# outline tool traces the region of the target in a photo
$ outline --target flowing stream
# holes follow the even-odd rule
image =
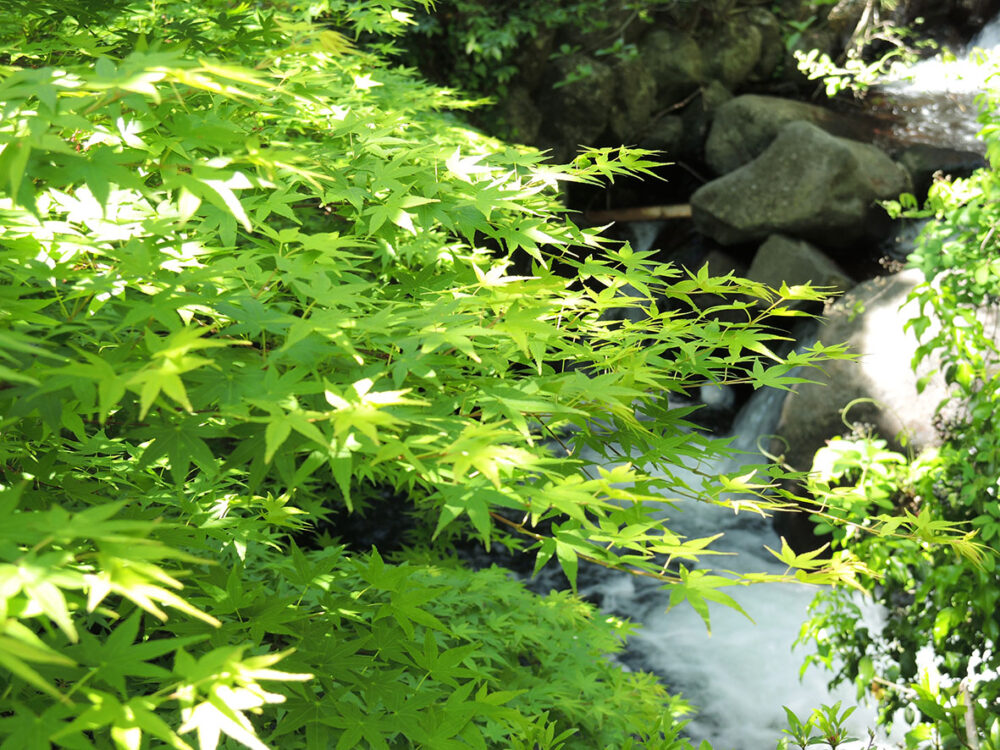
[[[708,739],[716,750],[773,749],[786,723],[783,705],[804,717],[821,704],[843,699],[845,707],[853,702],[853,688],[845,688],[833,694],[826,689],[827,675],[817,668],[810,668],[800,682],[799,669],[807,652],[807,647],[792,648],[817,587],[785,584],[765,584],[728,589],[754,622],[730,608],[711,606],[711,636],[700,617],[686,604],[666,613],[666,594],[628,575],[613,576],[580,592],[600,599],[604,608],[642,623],[642,629],[630,641],[630,666],[655,672],[673,689],[678,690],[699,709],[687,729],[694,740]],[[764,545],[777,549],[781,543],[768,520],[700,503],[691,503],[682,511],[664,511],[672,530],[693,537],[725,532],[716,548],[737,554],[724,560],[714,559],[707,563],[739,572],[784,573],[786,568],[767,552]],[[755,448],[758,439],[773,432],[785,394],[772,388],[757,392],[740,411],[733,425],[734,446],[747,452],[742,459],[706,461],[698,468],[709,475],[739,470],[742,464],[762,461]],[[867,739],[867,726],[874,726],[873,712],[859,709],[851,724],[854,734]]]
[[[826,688],[827,675],[817,668],[810,668],[800,682],[799,672],[807,647],[792,648],[817,587],[785,584],[765,584],[727,589],[755,622],[724,606],[711,605],[711,636],[700,617],[686,604],[666,613],[667,595],[652,582],[624,574],[614,574],[581,587],[581,594],[600,602],[603,609],[642,624],[641,630],[632,639],[623,661],[631,667],[657,673],[671,689],[679,691],[698,708],[687,730],[696,743],[707,738],[716,750],[769,750],[775,746],[787,721],[782,706],[787,706],[803,718],[821,704],[843,700],[845,707],[854,703],[854,689],[848,686],[832,695]],[[763,547],[780,548],[780,542],[767,519],[698,502],[688,502],[683,510],[664,509],[670,529],[692,538],[725,532],[714,548],[736,554],[729,558],[706,558],[706,564],[739,572],[785,573],[785,567]],[[786,393],[768,388],[755,393],[737,415],[732,425],[733,447],[743,452],[739,458],[703,460],[696,469],[709,476],[737,471],[745,465],[764,461],[757,450],[758,440],[773,433]],[[874,727],[873,712],[861,708],[852,719],[852,731],[867,742],[867,727]],[[685,480],[697,487],[698,479],[693,471]],[[642,249],[643,235],[637,232],[635,249]]]
[[[792,647],[817,588],[800,585],[766,584],[728,589],[755,622],[724,606],[711,606],[712,632],[710,636],[699,616],[686,604],[666,613],[668,595],[647,579],[603,572],[580,581],[580,593],[598,602],[604,610],[642,624],[621,660],[630,668],[656,672],[672,690],[682,693],[697,709],[687,730],[695,744],[707,738],[716,750],[771,750],[787,724],[782,706],[787,706],[804,719],[814,707],[842,700],[844,707],[857,703],[853,686],[845,685],[833,693],[826,689],[828,675],[815,666],[799,676],[808,646]],[[945,148],[982,152],[982,144],[977,141],[974,96],[986,83],[970,58],[975,48],[1000,48],[1000,17],[988,24],[957,62],[926,61],[917,65],[906,79],[884,83],[872,98],[875,107],[887,111],[897,120],[891,139],[897,144],[924,143]],[[682,512],[665,506],[664,514],[671,529],[692,538],[725,532],[716,548],[738,554],[720,564],[717,557],[705,562],[734,571],[785,572],[785,568],[764,547],[778,548],[781,543],[768,520],[692,501]],[[772,388],[757,392],[742,408],[732,424],[733,447],[744,451],[742,458],[705,460],[696,468],[704,475],[738,472],[742,465],[761,463],[757,441],[774,432],[785,394]],[[868,729],[875,727],[874,708],[861,704],[848,723],[856,741],[841,748],[868,748]],[[649,250],[661,228],[661,222],[635,222],[629,225],[635,250]],[[879,736],[872,748],[898,747],[904,729],[899,721],[892,737]],[[878,630],[880,613],[872,607],[865,614],[865,626]],[[718,401],[720,394],[703,394],[704,401]]]
[[[792,648],[816,588],[799,585],[766,584],[728,590],[755,621],[753,625],[737,612],[721,606],[712,607],[712,636],[708,634],[699,616],[686,604],[666,613],[667,594],[643,581],[627,575],[612,575],[580,590],[600,602],[605,610],[629,617],[642,625],[623,660],[631,667],[653,671],[699,708],[687,730],[696,743],[707,738],[717,750],[768,750],[774,747],[786,722],[782,706],[787,706],[803,717],[820,704],[843,700],[845,707],[856,703],[853,686],[846,685],[834,694],[825,689],[828,675],[814,666],[800,680],[799,671],[808,647]],[[974,48],[1000,48],[1000,21],[991,22],[955,62],[927,61],[917,65],[906,80],[887,83],[879,89],[897,119],[895,142],[924,143],[947,148],[982,152],[982,144],[974,139],[978,129],[974,96],[986,84],[977,66],[970,61]],[[764,545],[776,548],[780,543],[768,520],[694,502],[684,511],[665,510],[671,529],[692,537],[725,532],[720,548],[739,553],[719,566],[739,571],[784,572],[784,567],[764,549]],[[758,440],[774,431],[785,394],[769,389],[758,392],[742,407],[731,428],[735,447],[746,451],[743,459],[707,461],[697,468],[710,475],[740,470],[741,464],[759,463]],[[868,727],[875,727],[874,709],[862,704],[850,719],[852,733],[861,739],[851,747],[868,747]],[[658,225],[638,223],[632,225],[634,248],[645,251],[653,242]],[[898,726],[892,737],[879,737],[874,747],[896,747],[903,730]],[[879,613],[873,608],[864,615],[870,628],[878,628]]]
[[[996,54],[1000,48],[1000,16],[990,21],[952,60],[941,55],[918,62],[897,79],[877,85],[869,101],[875,111],[887,113],[895,119],[889,136],[898,143],[925,144],[982,153],[984,144],[975,137],[978,130],[976,96],[989,85],[985,68],[975,63],[980,54]]]

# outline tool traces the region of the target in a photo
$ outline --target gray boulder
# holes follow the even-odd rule
[[[639,140],[639,145],[645,148],[663,151],[670,155],[681,150],[684,133],[684,119],[679,115],[667,115],[658,119],[647,128]]]
[[[737,276],[743,276],[747,271],[746,265],[738,259],[722,251],[716,249],[712,249],[705,253],[700,262],[691,268],[696,271],[701,267],[707,265],[709,275],[713,277],[721,277],[730,274]]]
[[[538,33],[523,40],[514,54],[513,63],[517,71],[514,81],[517,85],[531,91],[542,85],[549,66],[549,62],[555,47],[556,29],[538,29]]]
[[[550,93],[538,102],[542,120],[539,136],[540,145],[552,147],[557,161],[572,158],[578,146],[592,144],[606,128],[617,97],[616,75],[610,66],[581,54],[573,54],[557,59],[548,71],[545,86]],[[556,84],[561,84],[582,69],[590,71],[585,77],[555,88]]]
[[[838,33],[824,24],[807,28],[801,35],[793,34],[794,39],[790,39],[785,55],[784,63],[781,69],[781,76],[783,80],[799,86],[811,87],[817,85],[815,79],[808,79],[807,72],[799,69],[799,61],[796,56],[797,53],[808,55],[815,50],[817,54],[824,54],[836,59],[843,47]]]
[[[706,72],[710,77],[718,80],[727,88],[734,89],[749,78],[761,59],[763,36],[761,29],[741,21],[737,23],[730,23],[720,29],[714,30],[716,33],[710,44],[704,46]]]
[[[682,152],[686,154],[696,154],[700,152],[712,122],[719,108],[732,99],[732,94],[720,81],[712,80],[702,86],[699,95],[690,102],[683,110],[683,127]]]
[[[695,262],[689,264],[685,267],[691,272],[697,272],[701,267],[707,266],[710,277],[721,277],[731,274],[738,277],[744,277],[747,267],[741,260],[719,250],[713,249],[705,254]],[[721,309],[735,302],[733,298],[714,294],[697,294],[692,296],[692,301],[700,310],[705,311],[710,319],[731,323],[746,322],[746,310]]]
[[[897,157],[900,164],[907,168],[912,177],[917,198],[922,201],[926,196],[935,174],[939,171],[943,174],[953,177],[967,177],[976,169],[988,166],[985,158],[980,154],[975,152],[925,144],[913,144],[901,152]]]
[[[518,86],[512,86],[507,95],[498,107],[498,119],[502,126],[506,137],[520,143],[530,144],[536,141],[542,122],[542,116],[535,104],[530,92],[525,88]]]
[[[832,292],[842,293],[854,286],[853,280],[832,260],[810,243],[777,234],[770,236],[758,250],[746,275],[748,279],[776,288],[785,283],[790,286],[809,283],[815,286],[831,287]]]
[[[938,443],[938,437],[933,425],[936,407],[948,392],[943,377],[935,375],[922,393],[917,393],[917,379],[934,370],[934,365],[924,362],[915,374],[911,369],[911,360],[918,345],[912,331],[903,332],[904,323],[917,312],[912,303],[901,307],[914,286],[924,279],[920,270],[911,269],[891,276],[878,278],[859,284],[830,308],[819,335],[820,342],[827,345],[847,342],[852,352],[860,356],[857,361],[834,361],[824,365],[824,371],[810,370],[803,375],[820,384],[798,384],[785,401],[771,450],[798,470],[809,470],[815,453],[829,438],[847,432],[840,412],[855,399],[872,399],[879,403],[862,402],[852,407],[847,414],[848,421],[874,425],[878,434],[899,450],[898,435],[905,434],[915,450]]]
[[[802,102],[775,97],[755,95],[744,95],[732,99],[718,109],[705,145],[706,161],[716,174],[726,174],[751,161],[765,151],[786,124],[797,121],[809,122],[836,136],[864,140],[868,129],[862,124],[818,106]]]
[[[793,122],[784,127],[769,148],[754,161],[699,188],[690,199],[695,229],[725,246],[761,241],[771,234],[781,233],[809,240],[826,249],[843,249],[879,232],[878,222],[885,214],[874,201],[892,198],[911,189],[907,172],[874,146],[834,137],[808,122]]]
[[[699,88],[706,78],[702,52],[697,42],[690,36],[674,29],[655,29],[644,36],[638,45],[639,53],[638,58],[657,82],[657,103],[660,108],[681,101]]]
[[[839,0],[835,6],[830,9],[826,21],[828,26],[839,35],[844,42],[848,41],[864,15],[866,8],[866,0]]]
[[[761,7],[748,8],[746,15],[746,21],[758,29],[761,35],[761,47],[759,59],[750,77],[751,81],[769,81],[773,76],[777,68],[783,59],[786,51],[781,23],[773,13]]]
[[[616,141],[633,142],[636,134],[644,131],[650,123],[656,101],[657,86],[656,79],[639,58],[634,58],[615,65],[614,72],[616,79],[616,101],[609,114],[609,130]]]

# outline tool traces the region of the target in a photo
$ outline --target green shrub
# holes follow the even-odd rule
[[[889,212],[928,220],[909,262],[927,277],[910,295],[919,305],[919,313],[906,325],[920,340],[913,366],[937,361],[952,392],[941,406],[942,447],[911,457],[885,450],[885,442],[868,439],[836,442],[818,456],[811,489],[830,505],[827,514],[853,524],[835,533],[834,543],[852,551],[881,577],[863,586],[886,611],[886,625],[878,634],[859,624],[859,603],[843,592],[827,592],[817,600],[813,617],[802,633],[821,642],[818,659],[838,669],[837,679],[854,679],[860,694],[867,691],[878,697],[884,721],[901,707],[916,724],[907,736],[908,747],[1000,747],[997,703],[1000,698],[1000,614],[995,558],[1000,547],[1000,507],[996,496],[1000,465],[1000,428],[996,421],[1000,389],[996,327],[1000,282],[996,230],[1000,217],[1000,148],[997,92],[991,90],[981,97],[983,136],[990,164],[967,179],[936,180],[925,207],[918,210],[914,196],[905,195]],[[920,522],[915,537],[882,537],[886,515],[900,520],[912,518]],[[941,546],[934,537],[960,528],[974,531]],[[918,651],[930,647],[933,655],[924,663],[918,662]]]
[[[426,12],[417,14],[401,50],[403,58],[441,82],[483,96],[503,95],[509,82],[524,70],[525,61],[533,61],[539,54],[557,56],[580,52],[623,60],[637,55],[635,45],[626,42],[626,31],[648,21],[655,10],[674,4],[679,0],[620,0],[610,3],[600,0],[555,0],[541,4],[530,0],[441,0]],[[553,46],[547,35],[561,37],[558,46]]]
[[[555,557],[572,582],[580,559],[654,578],[708,618],[708,601],[733,603],[721,588],[769,578],[688,570],[713,540],[679,538],[657,519],[663,497],[730,504],[727,493],[766,490],[769,468],[702,489],[654,477],[621,460],[625,454],[669,477],[679,463],[725,451],[725,443],[695,432],[665,397],[723,381],[788,387],[792,369],[840,351],[816,347],[783,360],[770,352],[767,322],[797,313],[784,303],[820,294],[681,272],[578,227],[558,200],[559,183],[650,172],[654,164],[643,151],[592,150],[565,167],[472,132],[447,112],[461,103],[396,68],[358,40],[374,29],[399,30],[413,4],[376,0],[259,4],[35,0],[7,4],[0,16],[0,149],[0,608],[0,748],[281,747],[686,747],[678,734],[686,707],[643,675],[627,674],[607,660],[629,629],[563,593],[537,598],[496,570],[469,573],[454,560],[452,540],[471,539],[534,551],[538,567]],[[390,526],[409,514],[411,530],[389,550],[350,551],[315,531],[327,515],[346,509]],[[691,304],[692,295],[723,294],[747,322],[725,325]],[[641,307],[647,318],[622,324],[605,315],[620,306]],[[806,580],[834,581],[839,573],[810,563]],[[741,498],[738,507],[764,511],[770,501]],[[612,468],[597,468],[579,457],[591,450]]]

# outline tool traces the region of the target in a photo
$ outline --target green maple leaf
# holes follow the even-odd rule
[[[74,733],[82,729],[90,730],[110,726],[110,732],[116,747],[137,748],[145,746],[142,740],[143,732],[159,739],[177,750],[192,750],[191,746],[183,740],[154,712],[157,706],[156,702],[145,697],[135,696],[124,704],[108,693],[91,689],[86,694],[93,704],[80,714],[74,721],[47,738],[54,741],[62,740],[59,745],[65,747],[88,747],[80,742],[72,745],[69,740],[76,740]]]
[[[93,679],[104,683],[124,697],[128,697],[127,678],[142,678],[152,680],[162,680],[170,675],[170,671],[152,662],[156,659],[181,647],[206,639],[208,635],[148,640],[143,637],[136,641],[143,613],[137,609],[132,615],[121,622],[106,637],[98,638],[88,631],[81,631],[79,644],[66,650],[79,662],[96,670]]]
[[[704,570],[689,570],[681,564],[680,569],[681,582],[670,585],[670,597],[668,611],[682,602],[687,601],[703,620],[710,635],[711,633],[710,619],[708,606],[709,602],[721,603],[734,609],[753,621],[737,601],[719,589],[726,586],[740,585],[740,581],[712,574]]]
[[[216,474],[218,462],[212,450],[202,438],[216,434],[217,429],[204,424],[201,418],[195,416],[186,418],[178,422],[163,422],[159,425],[139,433],[140,437],[147,440],[153,438],[149,446],[145,449],[140,462],[140,466],[147,466],[162,456],[167,456],[172,477],[177,484],[183,484],[193,463],[200,469],[209,474]]]

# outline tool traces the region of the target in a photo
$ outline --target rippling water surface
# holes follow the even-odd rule
[[[653,671],[700,708],[689,729],[696,742],[707,738],[717,750],[771,750],[785,725],[784,704],[803,717],[820,704],[843,700],[845,706],[855,704],[852,686],[831,694],[824,686],[828,676],[814,667],[799,680],[799,668],[806,654],[805,648],[791,649],[816,589],[804,586],[764,585],[730,591],[755,622],[723,607],[713,607],[713,634],[709,636],[700,618],[687,605],[666,613],[667,595],[649,583],[626,575],[611,575],[583,585],[580,592],[599,600],[605,610],[629,617],[643,626],[623,660],[634,668]],[[982,153],[977,131],[975,96],[987,85],[982,68],[973,62],[978,49],[1000,51],[1000,20],[995,20],[951,63],[939,59],[920,62],[905,79],[883,83],[869,98],[869,104],[891,122],[891,140],[897,145],[915,142]],[[671,528],[690,537],[726,532],[721,548],[739,554],[719,566],[741,571],[783,572],[783,568],[763,547],[781,545],[768,521],[695,502],[682,510],[663,510]],[[736,445],[746,451],[744,463],[761,462],[755,448],[759,437],[773,433],[784,394],[762,390],[743,407],[732,428]],[[874,708],[862,705],[850,720],[853,733],[864,739],[848,747],[867,748],[867,728],[874,726]],[[633,245],[638,251],[650,248],[659,226],[636,223]],[[702,464],[699,471],[714,474],[740,470],[740,460]],[[873,747],[897,747],[900,730],[892,738],[881,737]],[[880,613],[872,607],[866,614],[867,626],[877,629]]]

